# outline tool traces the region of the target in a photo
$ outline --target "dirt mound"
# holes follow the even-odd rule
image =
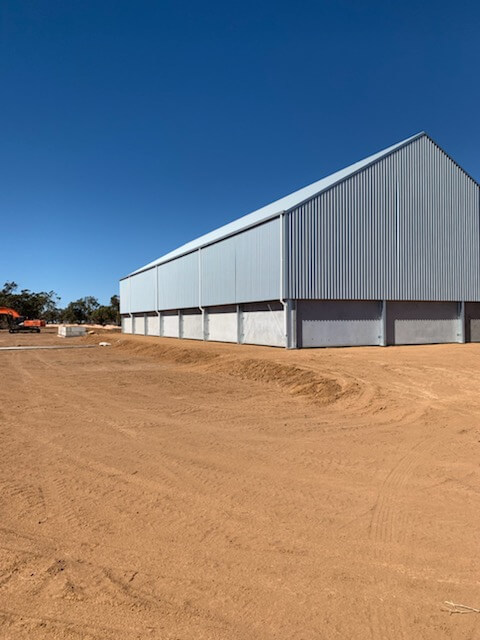
[[[149,357],[179,364],[198,365],[206,364],[217,358],[218,354],[203,350],[174,344],[170,345],[159,342],[157,338],[146,338],[142,336],[136,336],[132,338],[122,338],[110,339],[111,345],[124,351],[144,357]],[[98,343],[99,335],[90,335],[84,339],[90,343]]]
[[[332,376],[320,374],[312,370],[291,365],[286,365],[265,359],[245,358],[239,349],[238,357],[232,357],[231,352],[227,355],[215,350],[215,345],[211,344],[208,348],[185,345],[181,343],[171,344],[166,344],[157,340],[140,336],[117,338],[111,341],[113,346],[129,353],[145,357],[150,357],[172,363],[181,364],[200,368],[205,367],[208,372],[220,373],[237,378],[279,386],[296,396],[303,396],[323,405],[334,402],[347,393],[351,393],[352,389],[344,385]],[[85,339],[89,342],[98,341],[98,336],[89,336]]]
[[[220,367],[223,372],[242,379],[257,381],[269,384],[274,384],[284,388],[294,395],[308,397],[322,404],[328,404],[334,402],[340,398],[343,392],[342,385],[335,379],[325,376],[320,376],[312,370],[303,369],[293,365],[285,365],[262,359],[240,359],[234,361],[222,362]],[[218,370],[218,362],[214,366]]]

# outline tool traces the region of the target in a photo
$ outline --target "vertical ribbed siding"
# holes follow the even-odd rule
[[[346,299],[449,300],[480,300],[479,187],[426,136],[415,141],[290,212],[287,216],[287,228],[289,243],[287,266],[288,298]]]
[[[134,313],[139,312],[155,311],[155,288],[156,284],[155,277],[155,272],[154,268],[138,274],[129,278],[130,282],[130,312]]]
[[[120,283],[122,313],[188,308],[270,300],[278,299],[280,295],[280,249],[279,222],[277,218],[263,224],[183,256],[131,276]],[[158,279],[158,294],[154,295]]]
[[[130,313],[130,279],[128,278],[120,281],[120,291],[119,289],[120,297],[120,314]]]
[[[206,247],[201,250],[201,280],[200,284],[201,292],[201,302],[202,306],[226,304],[235,303],[235,237],[231,237]]]
[[[205,306],[278,299],[280,294],[280,247],[279,224],[278,218],[201,249],[201,304]]]
[[[199,306],[199,292],[198,281],[199,275],[198,250],[191,253],[155,267],[158,271],[158,309],[162,310],[193,307]]]
[[[235,236],[236,240],[235,250],[236,256],[236,263],[235,302],[240,303],[278,299],[280,295],[280,229],[278,217],[266,223]]]

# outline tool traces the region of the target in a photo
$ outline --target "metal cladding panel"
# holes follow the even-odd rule
[[[280,219],[276,218],[266,223],[235,236],[236,266],[235,299],[236,303],[255,301],[274,300],[280,297],[281,258],[280,253]]]
[[[155,310],[155,270],[153,269],[138,274],[129,278],[130,282],[130,312],[146,312]]]
[[[476,300],[480,300],[480,189],[429,137],[423,136],[287,213],[287,297],[302,299]]]
[[[280,222],[278,218],[201,249],[201,305],[205,306],[278,299],[280,295]]]
[[[198,251],[191,253],[156,267],[153,271],[158,268],[158,310],[164,310],[191,307],[195,307],[199,305],[199,262]]]
[[[120,314],[130,313],[130,278],[128,278],[120,281]]]
[[[235,303],[235,249],[236,237],[234,236],[209,246],[201,250],[201,305],[205,306]]]

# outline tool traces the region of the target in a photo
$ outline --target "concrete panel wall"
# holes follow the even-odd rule
[[[477,303],[466,303],[465,306],[466,338],[466,342],[480,342],[480,303],[476,302]]]
[[[133,333],[139,335],[145,335],[145,317],[142,313],[142,315],[138,315],[133,317]]]
[[[208,319],[207,330],[208,340],[224,342],[237,342],[237,334],[238,330],[237,325],[237,315],[235,306],[226,306],[224,307],[216,307],[208,309]]]
[[[132,321],[131,317],[122,317],[122,333],[132,333]]]
[[[389,302],[387,309],[387,335],[389,344],[418,344],[458,342],[461,334],[460,322],[458,316],[458,304],[454,302],[433,302]]]
[[[147,335],[159,336],[159,318],[157,314],[153,315],[148,315],[147,318]]]
[[[381,343],[382,331],[381,303],[377,301],[316,301],[304,300],[297,303],[297,318],[298,346],[305,347],[351,346],[370,345],[377,345]]]
[[[200,311],[196,312],[189,311],[191,312],[182,312],[182,337],[189,339],[196,339],[203,340],[203,329],[202,314]]]
[[[175,313],[162,313],[162,325],[163,329],[161,334],[166,337],[179,337],[179,320],[178,313],[174,312]]]
[[[241,312],[241,317],[240,321],[241,329],[241,342],[247,344],[269,345],[283,347],[285,346],[285,326],[283,305],[277,302],[270,303],[259,303],[255,305],[243,305]]]

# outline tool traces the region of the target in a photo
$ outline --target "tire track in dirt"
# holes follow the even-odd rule
[[[61,459],[63,464],[71,464],[73,473],[69,474],[69,477],[77,478],[76,485],[80,482],[78,472],[81,469],[98,474],[107,479],[114,486],[118,486],[119,481],[141,489],[142,494],[146,489],[151,495],[156,497],[166,490],[178,500],[187,501],[192,498],[192,493],[182,488],[181,478],[185,478],[188,474],[180,472],[181,466],[178,462],[174,465],[177,469],[172,469],[172,462],[165,454],[161,454],[162,462],[158,469],[159,478],[155,480],[150,480],[137,475],[132,475],[115,466],[92,460],[74,453],[72,448],[69,444],[63,445],[52,442],[49,437],[37,429],[33,432],[29,430],[29,436],[56,453],[53,458]],[[72,493],[72,487],[67,488],[64,475],[53,477],[50,498],[54,503],[58,503],[58,507],[55,511],[57,515],[61,515],[70,528],[83,529],[88,521],[88,517],[82,517],[82,509]],[[29,388],[28,400],[31,414],[35,416],[35,408],[38,404],[36,397],[42,397],[42,389],[41,384],[31,372],[18,366],[18,372],[28,384]],[[116,428],[113,421],[101,415],[92,420],[91,416],[97,409],[90,403],[88,410],[75,413],[75,420],[106,423],[110,426]],[[130,445],[130,450],[132,458],[142,461],[148,455],[145,451]],[[80,406],[85,400],[84,395],[69,387],[65,393],[67,398],[76,397]],[[210,488],[203,483],[196,482],[196,493],[209,493]],[[43,359],[36,354],[38,360]]]
[[[47,436],[37,431],[32,436],[38,441],[54,450],[62,460],[102,475],[117,483],[119,479],[126,483],[145,488],[155,495],[166,489],[178,499],[191,500],[193,495],[208,497],[211,502],[221,503],[223,496],[218,493],[220,481],[224,482],[226,478],[235,479],[235,472],[226,465],[220,465],[197,457],[186,460],[177,457],[173,458],[166,452],[162,450],[156,452],[155,459],[158,464],[156,473],[159,477],[155,481],[143,479],[141,475],[133,476],[115,466],[92,460],[78,454],[74,454],[71,447],[52,442]],[[106,425],[113,429],[124,432],[125,428],[119,429],[117,423],[103,414],[103,401],[90,397],[88,410],[75,411],[74,419],[87,423]],[[67,498],[68,493],[65,488],[63,478],[57,478],[55,482],[57,497],[61,497],[65,512],[69,517],[69,522],[79,524],[78,513],[72,509],[72,500]],[[131,442],[129,448],[132,458],[140,462],[149,459],[148,452]],[[65,392],[65,401],[73,397],[77,399],[76,406],[80,406],[84,403],[85,395],[70,386]],[[31,401],[35,405],[35,392],[41,392],[41,385],[28,373],[30,379]],[[44,356],[36,353],[34,358],[43,362]],[[180,488],[187,486],[188,490]],[[50,370],[54,368],[50,363]]]
[[[369,537],[373,545],[373,553],[383,564],[388,562],[394,548],[402,544],[404,561],[411,553],[408,543],[411,535],[414,519],[410,511],[406,510],[401,503],[401,499],[413,471],[421,465],[432,450],[438,444],[438,440],[427,438],[414,444],[410,449],[392,468],[383,482],[372,511],[369,527]],[[402,610],[394,602],[370,603],[368,607],[371,635],[374,640],[410,640]]]
[[[96,596],[112,592],[112,602],[117,604],[127,597],[126,603],[131,607],[138,607],[147,603],[150,607],[156,603],[155,598],[139,593],[129,585],[127,580],[124,585],[120,577],[116,578],[112,568],[96,568],[91,564],[85,580],[81,577],[70,576],[72,561],[66,564],[62,561],[54,559],[58,556],[58,545],[54,545],[50,553],[46,556],[30,553],[21,560],[9,564],[0,579],[0,587],[9,591],[28,588],[25,597],[46,593],[47,597],[64,598],[70,599],[79,597],[83,600],[85,588],[81,584],[88,584],[90,589]],[[69,531],[80,531],[92,527],[81,505],[72,493],[71,488],[66,486],[65,474],[51,476],[53,488],[49,493],[50,505],[49,517],[65,522]],[[29,391],[27,401],[30,408],[29,417],[35,419],[37,409],[43,410],[37,401],[38,396],[36,392],[39,386],[33,374],[20,367],[16,367],[24,384],[28,384]],[[4,495],[15,502],[23,498],[27,512],[36,505],[36,501],[32,499],[31,488],[17,483],[13,486],[3,483]],[[82,630],[84,625],[75,626],[72,622],[66,625],[59,628],[76,632],[78,627],[80,637],[87,637]],[[38,442],[49,445],[37,430],[26,429]],[[70,475],[79,484],[77,464]],[[53,447],[65,464],[62,448]],[[103,638],[106,636],[93,633],[92,638]],[[45,502],[42,491],[42,507],[45,512]],[[15,537],[22,536],[16,531],[11,531]],[[45,570],[45,563],[49,557],[51,561]],[[52,503],[58,505],[52,512]],[[41,626],[44,618],[39,618]],[[57,570],[59,561],[62,566]],[[79,566],[88,566],[82,562]],[[25,575],[21,576],[23,568]],[[22,425],[19,430],[24,430]],[[5,491],[6,485],[9,490]]]
[[[416,425],[428,423],[429,403],[437,396],[418,386],[414,389],[403,381],[404,369],[396,370],[401,377],[392,385],[395,389],[399,404],[408,407],[398,421],[398,428],[403,430],[410,428],[414,437],[418,439],[390,470],[381,485],[371,513],[368,535],[373,545],[372,551],[374,556],[378,558],[382,565],[387,566],[393,555],[401,549],[403,563],[408,564],[408,559],[412,554],[411,542],[416,517],[405,504],[407,487],[416,469],[426,466],[432,452],[441,442],[437,432],[435,437],[426,437],[418,431]],[[368,604],[369,629],[373,640],[411,640],[405,618],[404,610],[386,596]]]
[[[392,603],[383,602],[377,604],[369,605],[369,629],[372,638],[380,640],[412,640],[405,619],[404,613],[399,607]]]
[[[5,506],[14,507],[17,512],[22,513],[29,512],[31,515],[32,511],[41,520],[45,519],[46,511],[46,504],[44,492],[41,486],[28,483],[21,484],[13,479],[0,481],[0,504],[5,503]]]
[[[409,479],[413,470],[424,462],[426,455],[438,443],[432,439],[427,439],[415,444],[406,455],[402,457],[388,474],[382,485],[373,509],[369,530],[369,535],[374,543],[394,543],[404,541],[407,534],[408,526],[399,527],[398,499]],[[410,524],[409,518],[406,525]]]
[[[382,484],[372,511],[369,526],[369,537],[374,545],[373,550],[374,556],[380,560],[382,565],[386,566],[401,545],[402,564],[407,566],[413,552],[412,539],[416,517],[404,504],[406,488],[415,470],[421,468],[428,469],[428,461],[434,449],[438,448],[449,436],[436,433],[436,437],[430,437],[417,441],[389,472]],[[373,640],[409,640],[410,638],[404,611],[393,602],[383,602],[369,605],[370,628]],[[421,413],[422,422],[428,424],[426,410]],[[470,413],[461,409],[457,413],[470,417]]]
[[[127,624],[116,640],[127,640],[129,629],[140,630],[133,621],[162,621],[161,638],[190,637],[198,629],[198,638],[244,637],[313,638],[316,632],[328,637],[397,640],[473,637],[430,613],[412,628],[416,604],[426,596],[427,609],[443,588],[425,565],[445,552],[440,530],[444,519],[452,518],[452,536],[457,534],[463,514],[447,505],[448,495],[439,496],[438,531],[426,531],[421,509],[436,483],[454,496],[451,484],[442,484],[442,474],[473,483],[472,459],[442,441],[443,430],[464,444],[477,436],[463,435],[461,419],[448,426],[450,397],[438,393],[445,381],[429,379],[423,389],[420,361],[417,368],[378,371],[370,358],[396,363],[419,357],[413,347],[407,357],[395,350],[360,357],[360,352],[319,353],[316,359],[320,376],[339,369],[334,378],[345,388],[344,368],[363,376],[357,391],[320,407],[306,397],[285,393],[283,385],[265,381],[236,380],[202,364],[175,367],[145,364],[139,358],[122,374],[113,350],[103,352],[97,363],[93,356],[69,357],[45,351],[40,359],[32,352],[21,361],[31,375],[13,373],[13,383],[32,392],[24,415],[15,407],[5,436],[12,436],[11,456],[19,456],[21,468],[7,467],[21,486],[24,472],[27,494],[36,483],[28,468],[38,450],[38,470],[56,482],[40,480],[51,521],[32,536],[32,546],[43,550],[40,559],[5,554],[5,563],[16,572],[5,588],[4,610],[26,610],[20,600],[8,602],[10,588],[22,591],[18,576],[39,563],[48,576],[37,595],[23,599],[37,606],[36,614],[63,612],[77,623],[84,605],[101,625],[103,613],[125,616]],[[44,637],[76,638],[74,630],[56,628],[47,620]],[[220,409],[222,402],[246,410],[252,425],[232,421],[233,408]],[[466,590],[476,582],[463,557],[458,559]],[[176,496],[173,510],[164,512],[154,499],[161,495]],[[12,527],[35,533],[36,525],[13,514]],[[284,361],[305,369],[301,356],[286,353]],[[338,537],[336,527],[351,515],[353,524]],[[429,554],[428,541],[437,539],[440,552]],[[119,541],[118,553],[107,553],[108,541]],[[408,544],[413,538],[419,547],[410,558]],[[104,523],[115,525],[114,535],[105,535]],[[87,510],[70,513],[68,501]],[[472,491],[467,507],[472,514],[476,496]],[[249,401],[242,405],[248,383],[252,391]],[[132,501],[145,518],[129,511]],[[42,628],[33,628],[32,638],[42,637]],[[156,597],[172,609],[156,608]],[[19,393],[8,380],[11,399]],[[29,548],[28,541],[18,537],[19,547]],[[288,395],[292,413],[281,402]],[[176,566],[169,566],[165,553],[169,553]],[[427,415],[426,408],[434,405],[436,414]],[[280,362],[284,356],[276,352],[270,356]],[[55,533],[56,521],[65,539]],[[202,411],[188,407],[191,399]],[[232,350],[226,359],[235,364]],[[130,402],[138,415],[127,411]],[[111,640],[106,631],[96,635]],[[26,454],[21,449],[33,440]],[[268,417],[268,404],[276,416]],[[248,414],[254,404],[256,416]]]
[[[143,632],[139,633],[137,629],[128,629],[111,626],[100,626],[85,622],[68,621],[49,616],[34,616],[13,610],[0,609],[0,629],[3,628],[5,632],[13,631],[14,635],[10,636],[12,640],[22,638],[29,639],[32,632],[44,633],[47,627],[55,632],[63,640],[116,640],[123,638],[130,640],[142,640],[146,637]]]
[[[187,466],[180,460],[172,460],[162,452],[156,454],[158,465],[155,480],[144,478],[140,474],[133,475],[116,466],[93,460],[74,452],[75,448],[68,443],[57,443],[52,441],[45,430],[37,429],[28,435],[52,451],[48,458],[61,460],[65,471],[60,475],[50,474],[50,489],[48,493],[51,506],[50,517],[65,522],[70,530],[78,535],[88,527],[98,533],[105,525],[98,523],[94,525],[82,506],[92,497],[91,487],[92,480],[99,475],[106,480],[114,493],[121,494],[121,484],[132,487],[137,491],[136,508],[148,513],[151,507],[151,500],[146,502],[144,498],[145,492],[154,499],[168,492],[172,499],[162,502],[160,508],[166,516],[175,503],[177,524],[181,525],[179,512],[183,503],[183,512],[189,513],[191,502],[201,504],[207,495],[211,506],[219,515],[226,510],[223,504],[223,495],[219,494],[216,480],[209,475],[195,470],[195,464],[187,472]],[[36,407],[41,387],[31,374],[26,374],[30,381],[30,399],[32,406]],[[204,525],[206,530],[215,534],[218,529],[218,517],[214,515],[204,515]],[[85,422],[90,419],[86,417],[98,408],[90,403],[88,411],[75,414],[75,419]],[[145,452],[130,446],[131,457],[141,460]],[[84,396],[78,392],[69,388],[66,392],[66,400],[72,396],[83,400]],[[78,497],[83,485],[89,490],[80,501]],[[94,422],[103,424],[103,416],[99,416]],[[70,479],[68,486],[65,478],[75,478],[73,487]],[[111,501],[111,497],[107,497],[107,506]],[[71,471],[65,473],[67,467],[71,467]],[[85,484],[82,479],[86,472]]]
[[[141,496],[146,492],[151,495],[158,496],[159,490],[163,488],[163,481],[152,480],[136,475],[131,475],[114,465],[92,460],[83,455],[76,453],[68,442],[52,442],[47,423],[42,424],[45,398],[41,385],[32,373],[20,372],[25,382],[29,387],[30,423],[38,421],[39,427],[34,430],[27,426],[24,433],[55,453],[46,457],[51,460],[60,460],[65,472],[66,477],[77,479],[75,485],[80,484],[85,470],[93,480],[99,473],[114,488],[120,481],[140,490],[138,507],[141,508]],[[83,518],[72,507],[75,501],[63,478],[55,478],[55,490],[49,497],[64,510],[69,528],[79,534],[84,526]],[[184,466],[183,460],[175,460],[174,465],[179,469],[167,472],[167,476],[171,478],[170,487],[177,503],[182,501],[182,495],[187,505],[193,498],[204,509],[201,496],[192,496],[192,482],[184,480],[191,474],[179,472]],[[119,595],[132,593],[132,601],[129,606],[149,609],[157,599],[156,595],[148,596],[146,605],[144,594],[133,591],[128,579],[118,578],[107,568],[105,577],[118,587]],[[215,625],[219,623],[218,612],[214,613],[208,607],[189,604],[187,608],[188,617],[198,617]],[[73,597],[75,581],[71,580],[59,592],[60,586],[52,584],[53,576],[42,589],[50,598],[52,590],[56,597]],[[213,485],[205,490],[204,474],[199,471],[194,471],[193,475],[199,475],[198,488],[202,488],[202,493],[211,494],[216,481],[211,481]],[[215,531],[218,527],[218,515],[213,514],[202,524],[206,530]],[[253,615],[255,608],[255,601],[244,603],[241,616],[248,620]],[[219,511],[223,508],[222,496],[210,495],[211,504],[218,503]],[[162,480],[165,474],[165,468],[171,466],[166,455],[164,463],[160,462]],[[85,420],[85,415],[76,413],[76,419],[80,421]],[[65,395],[66,402],[72,397],[69,389]],[[55,562],[50,567],[54,576]],[[204,470],[211,471],[207,462]],[[94,576],[90,576],[90,581],[95,582]],[[135,457],[135,451],[130,450],[131,455]],[[182,530],[182,521],[177,522]],[[77,391],[73,394],[80,399]],[[177,610],[181,604],[176,603]],[[96,411],[94,405],[91,410]],[[144,510],[148,512],[148,505]]]

